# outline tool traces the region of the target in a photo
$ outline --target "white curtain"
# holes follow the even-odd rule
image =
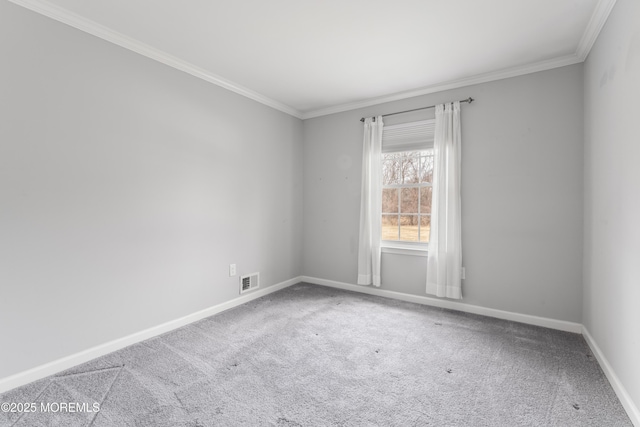
[[[461,285],[462,252],[461,247],[461,198],[460,194],[461,158],[460,103],[456,102],[436,106],[436,116],[434,146],[434,167],[430,239],[428,248],[426,293],[442,297],[458,299],[462,298]]]
[[[382,116],[365,119],[364,126],[362,176],[361,191],[360,226],[358,258],[358,273],[357,284],[362,285],[373,285],[379,287],[381,283],[380,273],[381,255],[381,200],[382,184],[381,145],[383,129]]]

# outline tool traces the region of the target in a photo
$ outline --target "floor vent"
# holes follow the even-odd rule
[[[248,275],[242,276],[240,278],[240,292],[241,294],[251,290],[253,290],[259,287],[259,273],[253,273]]]

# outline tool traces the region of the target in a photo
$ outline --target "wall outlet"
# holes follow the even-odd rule
[[[462,267],[461,272],[461,278],[463,281],[466,277],[466,268],[464,267]]]
[[[237,273],[236,268],[236,264],[230,264],[229,267],[229,276],[232,277],[236,275]]]

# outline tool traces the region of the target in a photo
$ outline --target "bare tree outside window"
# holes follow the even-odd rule
[[[433,149],[428,150],[399,152],[395,153],[386,153],[382,155],[382,175],[383,179],[382,200],[382,240],[425,243],[429,241],[432,190],[433,166]]]

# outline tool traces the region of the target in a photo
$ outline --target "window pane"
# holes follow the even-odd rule
[[[432,182],[433,178],[433,150],[428,150],[421,153],[425,154],[421,158],[420,182]]]
[[[387,154],[383,154],[382,171],[383,185],[392,185],[399,184],[402,182],[400,174],[401,154],[399,153],[391,153]]]
[[[407,241],[418,242],[418,215],[400,215],[400,240]]]
[[[418,213],[418,188],[401,188],[401,213]]]
[[[398,215],[382,215],[382,240],[398,240],[399,238],[398,219]]]
[[[430,234],[430,215],[421,215],[420,218],[420,242],[429,242]]]
[[[414,242],[428,242],[430,235],[430,220],[432,193],[431,183],[433,174],[433,149],[425,149],[416,151],[392,153],[382,153],[382,162],[383,185],[387,187],[382,190],[382,240]]]
[[[400,170],[402,177],[402,182],[406,184],[417,183],[419,179],[420,161],[420,157],[419,152],[404,152],[401,159]]]
[[[420,187],[420,213],[426,213],[431,214],[432,192],[432,186],[426,187]]]
[[[382,213],[398,213],[398,189],[394,188],[388,189],[382,189]]]

